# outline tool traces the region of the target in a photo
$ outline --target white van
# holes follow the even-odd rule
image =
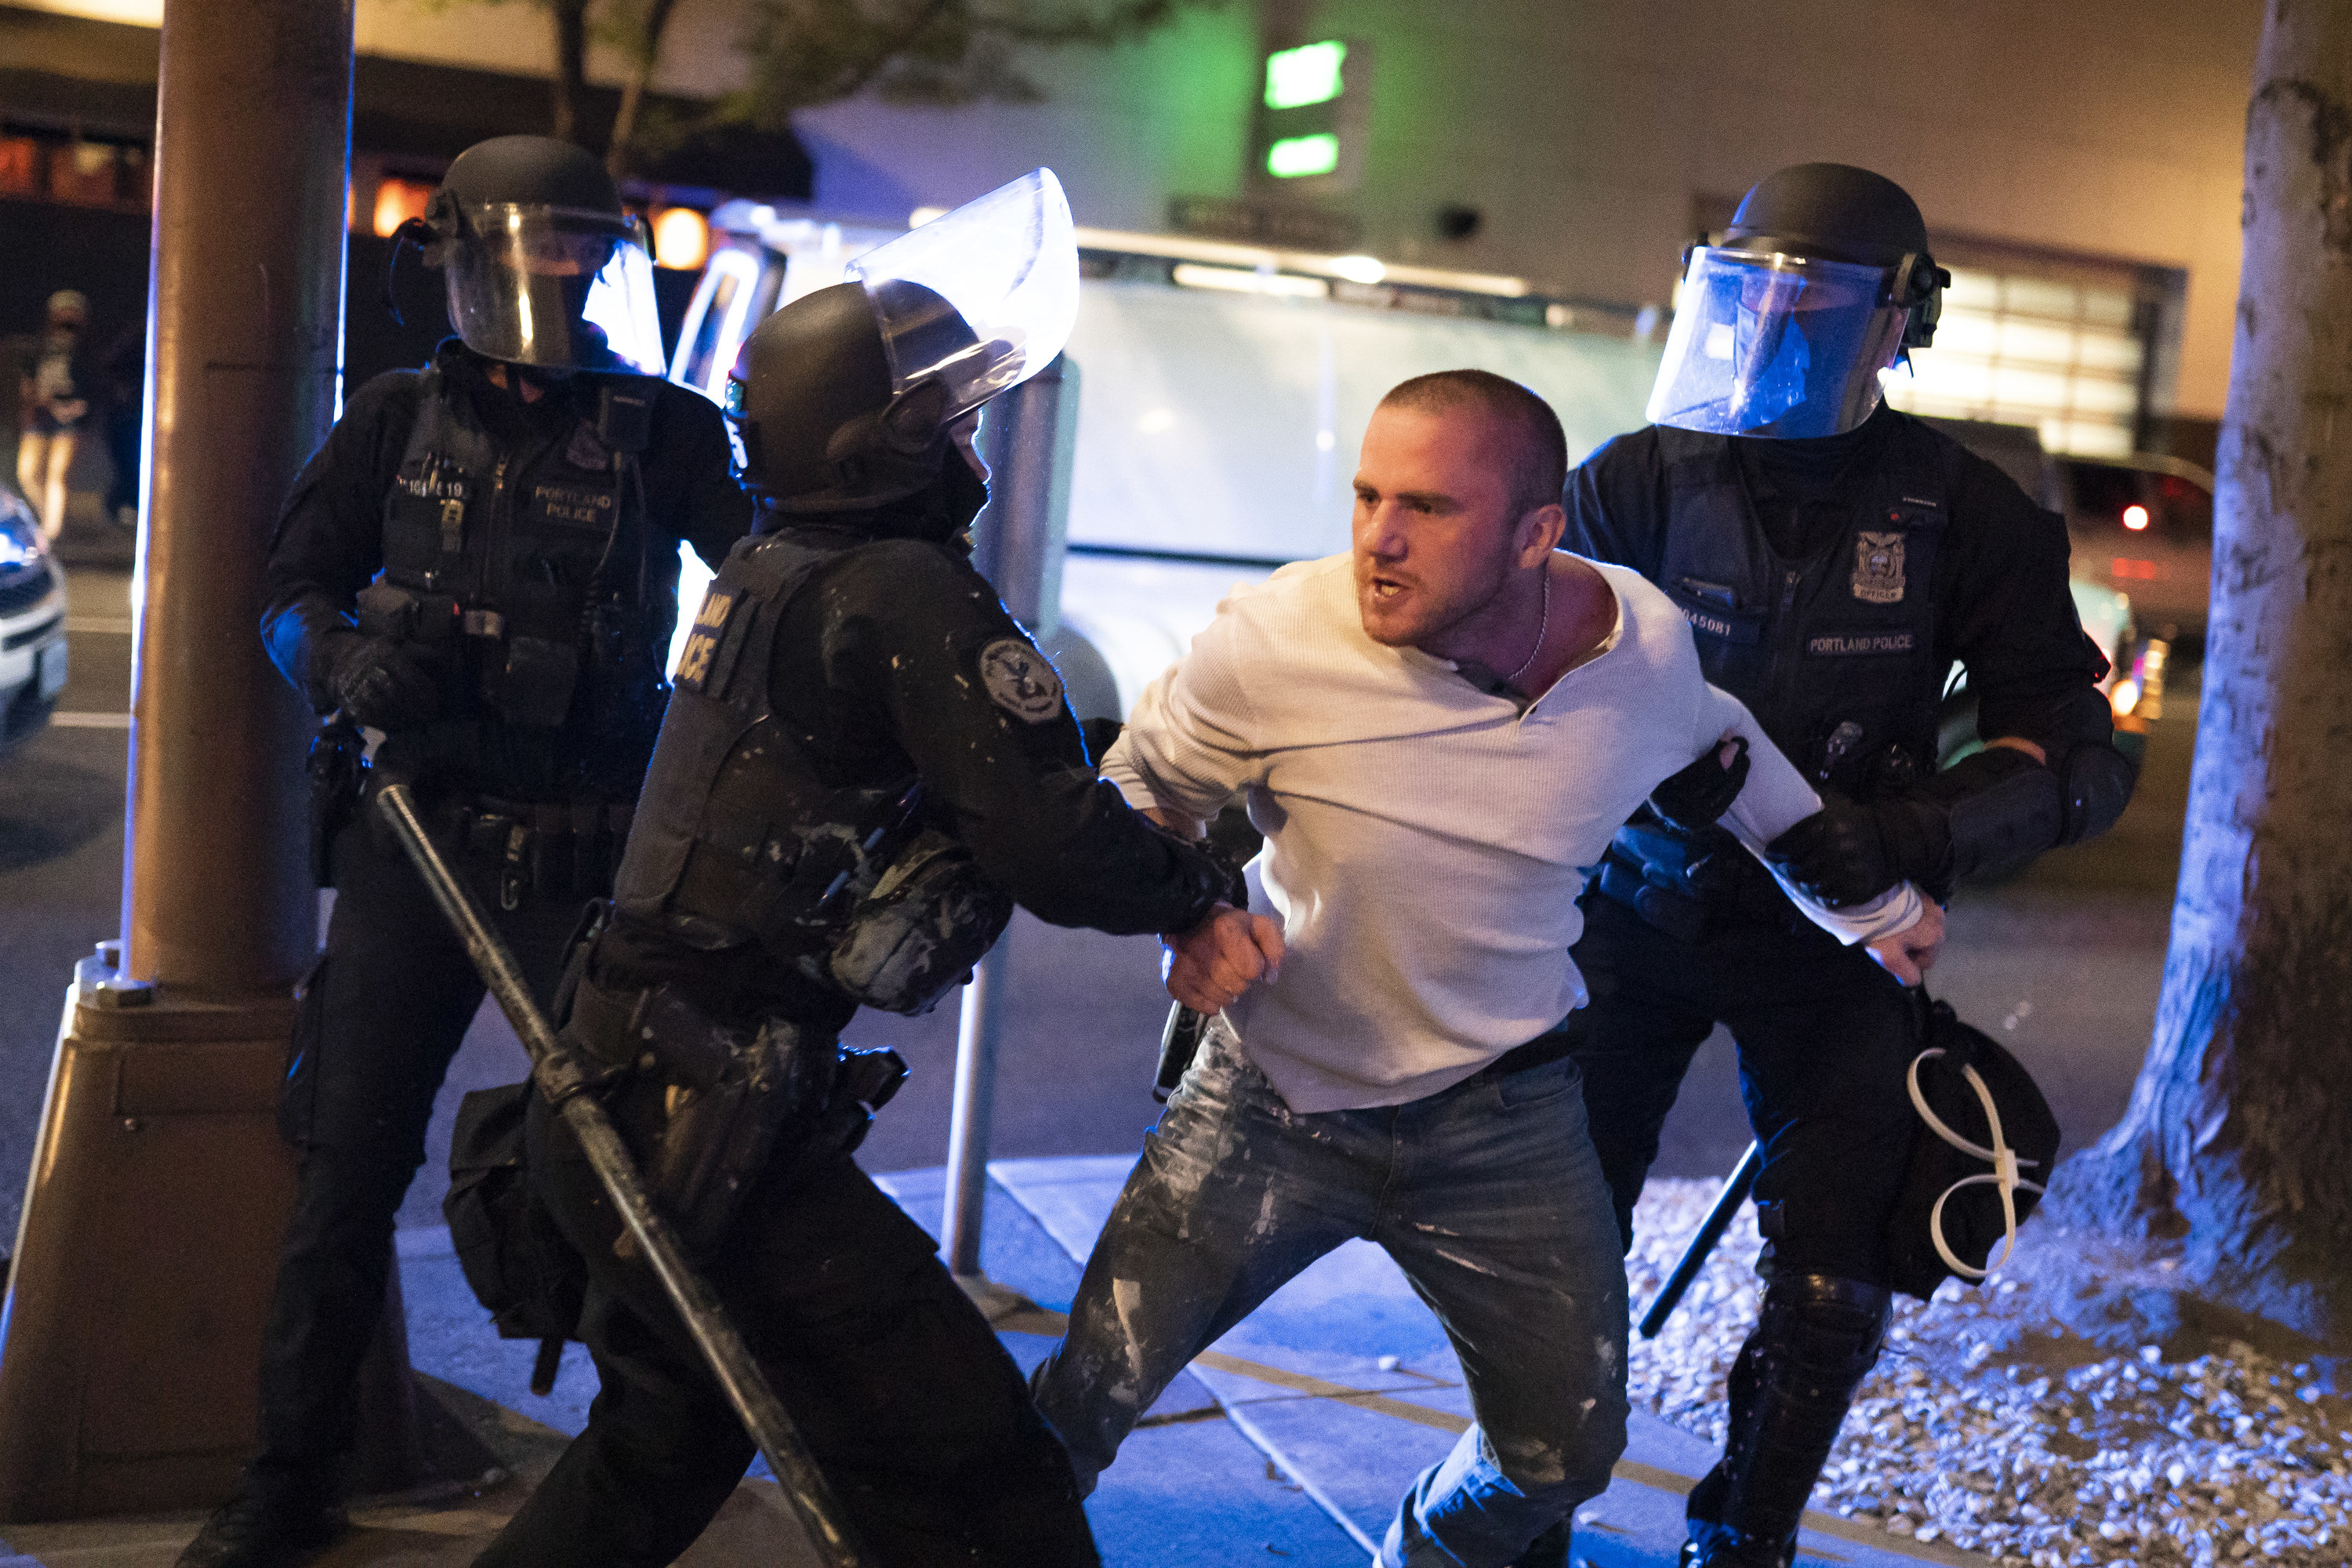
[[[1535,296],[1518,280],[1192,239],[1079,229],[1083,302],[1066,353],[1080,371],[1080,405],[1057,633],[1047,639],[1082,717],[1123,716],[1145,685],[1180,654],[1234,582],[1263,577],[1280,564],[1347,549],[1356,452],[1373,405],[1398,381],[1432,371],[1475,366],[1511,377],[1544,395],[1562,417],[1574,462],[1614,434],[1638,428],[1661,349],[1636,333],[1632,311]],[[735,202],[712,216],[714,252],[685,318],[671,378],[719,398],[742,338],[777,305],[841,279],[848,260],[903,230],[881,225],[819,222]],[[681,601],[691,605],[702,580],[691,557]]]

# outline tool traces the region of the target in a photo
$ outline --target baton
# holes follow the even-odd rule
[[[857,1542],[840,1504],[716,1295],[688,1263],[667,1221],[653,1207],[635,1163],[603,1107],[585,1089],[584,1078],[570,1052],[560,1044],[525,984],[514,959],[428,838],[415,812],[408,785],[393,783],[377,793],[378,808],[394,830],[531,1058],[538,1087],[571,1129],[746,1429],[762,1453],[812,1541],[831,1568],[866,1568],[871,1561]]]
[[[1644,1339],[1654,1339],[1702,1268],[1738,1209],[1751,1191],[1760,1166],[1760,1146],[1752,1141],[1730,1174],[1719,1194],[1639,1324],[1639,1331]]]

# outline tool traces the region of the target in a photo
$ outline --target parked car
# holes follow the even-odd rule
[[[0,486],[0,752],[15,745],[46,727],[67,676],[66,613],[67,589],[63,572],[53,560],[33,510],[13,491]]]
[[[2168,637],[2201,642],[2208,614],[2212,563],[2214,475],[2195,464],[2162,455],[2141,454],[2114,458],[2060,456],[2054,459],[2060,500],[2074,547],[2073,572],[2078,576],[2129,595],[2141,624]]]

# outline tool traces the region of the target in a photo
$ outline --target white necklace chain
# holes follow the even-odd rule
[[[1548,631],[1549,615],[1549,594],[1550,574],[1548,562],[1543,570],[1541,587],[1541,616],[1537,638],[1527,659],[1505,679],[1505,684],[1515,684],[1518,679],[1535,661],[1543,647]]]

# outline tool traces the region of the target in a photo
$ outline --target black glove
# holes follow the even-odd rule
[[[1717,761],[1724,743],[1710,745],[1695,762],[1658,784],[1648,797],[1652,810],[1671,827],[1693,837],[1713,825],[1738,796],[1749,773],[1748,740],[1736,735],[1727,742],[1737,750],[1728,764]]]
[[[344,714],[362,725],[388,732],[420,726],[436,717],[439,708],[438,689],[433,667],[418,649],[389,638],[353,638],[336,652],[329,683]]]
[[[1833,909],[1864,903],[1906,879],[1932,890],[1947,882],[1953,845],[1946,813],[1930,802],[1903,796],[1867,805],[1828,795],[1822,810],[1794,825],[1766,847],[1772,865],[1804,894]]]

